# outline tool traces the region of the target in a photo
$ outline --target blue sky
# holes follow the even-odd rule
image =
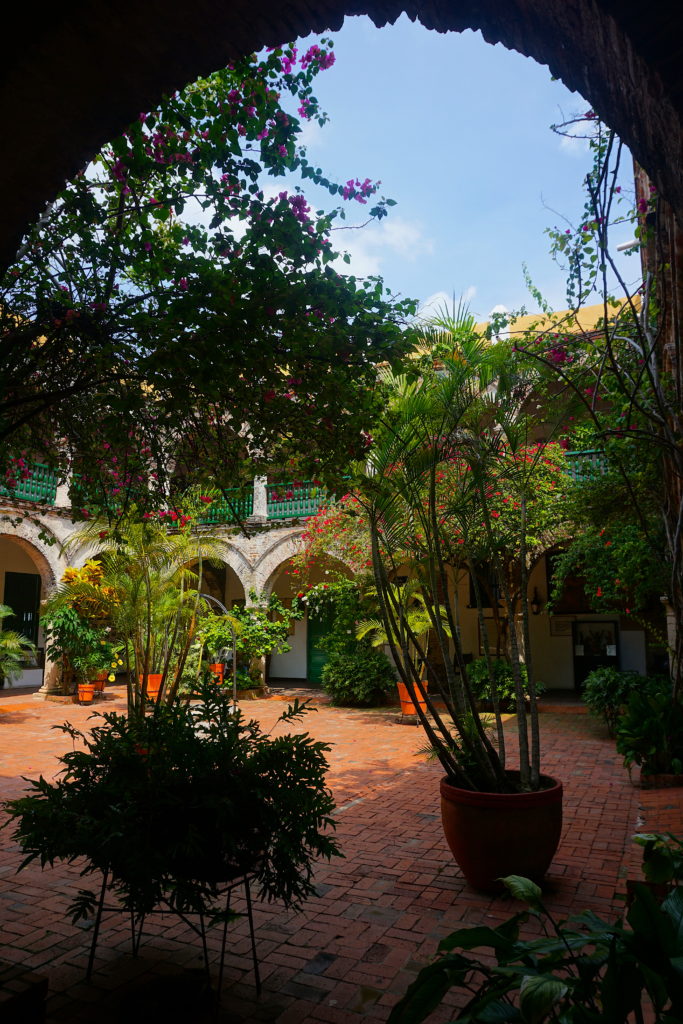
[[[393,291],[425,302],[434,296],[465,295],[477,317],[486,318],[494,306],[535,308],[524,284],[522,264],[526,263],[537,286],[555,308],[565,308],[563,275],[550,258],[544,228],[580,218],[583,201],[580,184],[591,163],[584,142],[560,139],[548,127],[589,108],[587,101],[551,79],[549,69],[500,46],[488,45],[479,33],[439,35],[412,23],[404,16],[394,25],[378,30],[367,17],[347,19],[341,32],[334,34],[336,63],[316,79],[316,92],[331,121],[321,129],[310,124],[305,132],[311,160],[338,181],[354,177],[382,180],[381,193],[398,201],[387,220],[360,231],[339,231],[333,241],[350,252],[352,273],[380,273]],[[639,270],[637,257],[622,257],[627,281],[635,282]],[[351,202],[348,213],[354,224],[362,221],[362,207]],[[628,241],[634,229],[623,225],[614,236],[615,242]],[[631,161],[627,154],[623,185],[630,186]]]

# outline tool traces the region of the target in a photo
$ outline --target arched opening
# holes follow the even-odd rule
[[[310,616],[307,612],[304,618],[293,623],[289,641],[291,650],[286,653],[273,655],[269,668],[269,682],[275,685],[294,682],[318,686],[321,682],[321,673],[327,656],[318,643],[330,627],[327,621]],[[307,578],[307,585],[302,588],[299,575],[290,559],[282,563],[272,576],[269,592],[275,594],[286,607],[291,607],[292,601],[297,596],[304,597],[309,587],[325,583],[333,573],[337,576],[341,574],[351,579],[352,572],[339,560],[328,556],[310,568]]]
[[[367,13],[379,26],[395,20],[403,11],[436,32],[481,30],[487,42],[498,42],[544,64],[571,89],[577,90],[620,135],[683,220],[683,176],[680,169],[680,153],[683,148],[683,94],[680,89],[676,31],[672,31],[669,10],[655,11],[644,30],[641,9],[631,0],[616,6],[608,0],[579,0],[569,8],[558,0],[459,2],[436,8],[427,2],[351,5],[345,0],[331,0],[320,8],[295,0],[284,9],[264,0],[235,5],[206,0],[194,9],[189,39],[186,8],[155,4],[142,8],[131,0],[122,0],[115,25],[100,8],[82,6],[77,14],[53,11],[36,25],[33,9],[13,12],[13,28],[6,31],[0,99],[7,136],[13,140],[13,157],[0,171],[3,190],[14,198],[0,213],[2,258],[10,257],[25,226],[38,215],[43,203],[89,160],[105,141],[118,133],[143,110],[151,109],[160,97],[223,65],[234,56],[310,33],[339,29],[346,14]]]
[[[13,685],[38,689],[43,682],[44,654],[44,638],[40,625],[40,604],[55,587],[55,575],[45,555],[30,541],[7,534],[0,534],[0,603],[9,606],[15,614],[4,619],[0,628],[17,631],[37,646],[38,652],[37,659],[27,661],[24,670]]]
[[[229,610],[235,607],[244,607],[246,600],[246,596],[244,587],[234,568],[226,562],[217,563],[213,561],[204,561],[200,571],[197,563],[191,566],[192,570],[198,574],[198,580],[196,585],[199,591],[218,601]],[[219,611],[218,606],[214,606],[214,610]]]

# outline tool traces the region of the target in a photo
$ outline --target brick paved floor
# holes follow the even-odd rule
[[[277,1021],[281,1024],[383,1020],[422,964],[431,958],[440,939],[462,923],[498,923],[516,909],[511,900],[484,896],[468,889],[451,858],[441,832],[438,799],[439,768],[415,756],[423,742],[419,728],[399,724],[396,710],[361,711],[334,709],[321,703],[305,724],[315,737],[332,743],[329,780],[337,800],[337,832],[346,858],[320,864],[316,876],[319,892],[299,915],[284,911],[281,906],[256,904],[255,920],[263,983],[262,997],[257,998],[251,972],[246,918],[231,926],[221,1007],[210,1011],[202,1001],[199,943],[185,926],[166,917],[149,920],[138,959],[130,957],[128,922],[116,914],[105,917],[92,984],[84,982],[91,928],[72,926],[63,913],[80,881],[77,866],[31,867],[16,875],[20,854],[5,832],[0,832],[0,958],[46,974],[49,979],[48,1021],[53,1022],[113,1022]],[[650,830],[660,825],[682,833],[681,791],[649,792],[632,787],[612,744],[591,717],[565,714],[542,715],[544,770],[563,779],[565,787],[565,824],[560,848],[549,873],[546,901],[561,916],[588,906],[609,917],[619,914],[625,874],[634,869],[630,839],[637,826]],[[15,796],[25,789],[21,776],[52,775],[69,740],[50,726],[68,719],[78,726],[86,724],[90,709],[37,702],[23,695],[0,698],[0,800]],[[269,727],[283,708],[277,699],[251,702],[246,710]],[[106,708],[123,708],[121,690],[108,693]],[[431,1017],[435,1024],[450,1018],[444,1006]],[[209,934],[210,947],[217,960],[218,932]]]

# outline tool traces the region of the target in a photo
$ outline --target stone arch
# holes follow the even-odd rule
[[[259,594],[263,594],[266,598],[270,596],[276,576],[283,565],[301,550],[301,539],[304,528],[289,531],[284,536],[280,534],[253,566],[253,588]]]
[[[680,17],[666,0],[653,0],[645,18],[637,0],[573,0],[457,0],[439,5],[423,0],[330,0],[314,5],[298,0],[282,5],[270,0],[196,0],[189,37],[186,6],[154,0],[142,5],[135,0],[119,0],[115,25],[100,5],[80,3],[64,12],[52,6],[36,19],[33,5],[15,8],[12,26],[5,26],[0,101],[7,136],[13,140],[13,159],[0,167],[0,186],[14,201],[0,209],[0,263],[10,259],[27,224],[36,218],[43,204],[114,135],[159,99],[239,55],[301,36],[340,28],[346,15],[367,14],[381,27],[404,13],[436,32],[480,30],[487,42],[501,44],[548,66],[570,89],[577,90],[625,141],[683,222],[683,91],[680,87],[679,60]]]
[[[24,518],[20,523],[0,522],[0,538],[8,538],[25,550],[33,562],[41,578],[43,598],[55,589],[67,564],[57,538],[51,530],[42,524]],[[51,543],[41,538],[46,536]]]
[[[271,593],[277,576],[283,565],[300,551],[302,535],[305,531],[303,527],[289,532],[284,536],[279,537],[277,541],[267,550],[254,567],[254,589],[268,597]],[[333,553],[329,556],[353,572],[352,566]]]

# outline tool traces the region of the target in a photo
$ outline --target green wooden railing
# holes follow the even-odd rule
[[[32,476],[23,480],[17,480],[16,486],[12,490],[0,484],[0,495],[32,502],[38,502],[54,506],[56,496],[58,477],[57,471],[42,463],[34,463],[29,466]]]
[[[245,521],[253,512],[253,487],[247,491],[237,488],[226,491],[229,500],[215,500],[207,509],[198,522],[202,525],[215,525],[226,524]]]
[[[577,482],[583,482],[605,474],[607,470],[607,458],[601,450],[587,450],[585,451],[567,451],[565,455],[568,461],[567,472],[570,477]]]
[[[322,487],[308,480],[298,484],[290,483],[267,485],[267,517],[274,520],[303,517],[315,515],[326,500],[326,493]]]

